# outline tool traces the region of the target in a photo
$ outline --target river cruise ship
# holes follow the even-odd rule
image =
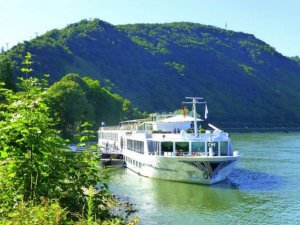
[[[207,109],[206,102],[202,101],[200,97],[186,97],[191,102],[183,102],[183,104],[193,104],[193,116],[186,116],[183,109],[183,115],[154,115],[149,119],[132,120],[121,122],[119,126],[113,127],[109,127],[101,126],[98,132],[98,144],[102,150],[102,152],[119,153],[123,155],[125,161],[126,167],[143,176],[167,180],[182,182],[206,184],[213,184],[224,180],[229,174],[239,158],[238,152],[234,151],[228,134],[210,124],[207,125],[212,129],[199,132],[198,128],[203,120],[197,119],[196,104],[205,104],[205,120],[207,116]]]

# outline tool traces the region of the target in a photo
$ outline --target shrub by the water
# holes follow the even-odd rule
[[[59,132],[55,128],[55,122],[51,116],[47,101],[47,79],[40,79],[31,76],[31,56],[29,52],[22,63],[24,67],[22,71],[26,74],[25,78],[20,78],[19,91],[15,92],[6,88],[2,82],[0,89],[0,215],[1,224],[109,224],[113,221],[123,225],[123,220],[110,213],[110,208],[114,205],[114,201],[109,193],[107,185],[105,181],[108,177],[104,171],[99,169],[96,154],[87,150],[81,153],[74,153],[67,150],[66,141],[59,136]],[[86,193],[87,188],[90,192]]]

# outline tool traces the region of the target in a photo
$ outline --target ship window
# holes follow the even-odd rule
[[[207,146],[208,150],[210,148],[212,148],[213,152],[213,156],[217,156],[218,154],[218,142],[207,142]]]
[[[171,156],[173,151],[173,142],[161,142],[161,155],[164,156]]]
[[[152,141],[147,141],[148,149],[148,153],[149,155],[153,155],[157,154],[159,150],[159,146],[158,142]]]
[[[100,138],[103,139],[109,140],[117,142],[118,140],[118,133],[106,132],[100,132]]]
[[[161,142],[161,151],[164,152],[172,152],[173,150],[173,142]]]
[[[127,148],[128,150],[132,150],[133,147],[132,140],[128,139],[127,142]]]
[[[189,152],[189,142],[176,142],[175,144],[175,148],[177,152]]]
[[[144,123],[138,126],[138,130],[145,130],[145,124]]]
[[[204,154],[205,150],[205,142],[192,142],[192,152],[203,152]]]
[[[153,125],[151,124],[145,124],[145,126],[146,130],[150,131],[153,130]]]
[[[220,144],[220,155],[224,156],[228,155],[228,142],[226,141],[221,141]]]
[[[141,154],[144,154],[144,142],[142,141],[130,140],[132,139],[127,139],[127,149]]]
[[[123,148],[123,137],[120,138],[120,144],[122,150]]]

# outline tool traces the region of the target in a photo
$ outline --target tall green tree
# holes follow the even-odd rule
[[[65,132],[73,132],[77,130],[80,126],[83,121],[93,121],[94,109],[92,105],[91,105],[86,97],[85,91],[80,84],[76,80],[67,78],[73,78],[79,75],[74,76],[74,74],[69,74],[60,81],[54,84],[49,88],[48,93],[49,103],[57,119],[60,130],[61,129]]]
[[[62,79],[51,86],[48,91],[48,97],[52,112],[58,122],[59,128],[63,130],[65,135],[71,132],[76,132],[84,121],[89,121],[96,130],[103,121],[108,125],[119,123],[121,120],[134,119],[139,118],[144,116],[137,108],[133,106],[129,100],[123,98],[117,94],[113,94],[109,91],[100,85],[100,81],[85,77],[81,78],[78,74],[67,74]]]
[[[0,56],[0,82],[4,82],[4,87],[14,90],[16,88],[15,83],[13,76],[13,70],[12,63],[9,57],[3,54],[1,55]]]

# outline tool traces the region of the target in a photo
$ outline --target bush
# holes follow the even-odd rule
[[[20,202],[14,206],[14,210],[6,218],[2,218],[0,225],[21,225],[44,224],[51,225],[64,224],[68,224],[67,217],[67,211],[61,207],[57,201],[51,201],[49,202],[43,199],[40,204],[36,205],[32,202]]]
[[[0,104],[0,185],[0,221],[7,221],[3,224],[53,224],[62,224],[87,218],[89,222],[109,220],[115,218],[110,212],[110,205],[112,201],[108,191],[108,187],[104,181],[108,178],[104,170],[99,171],[97,155],[89,151],[74,153],[67,150],[66,142],[59,136],[59,132],[55,128],[55,123],[50,114],[46,99],[47,85],[46,79],[40,79],[30,76],[31,69],[29,68],[31,55],[28,53],[23,63],[25,67],[22,71],[26,72],[26,78],[21,78],[19,86],[20,91],[16,93],[0,85],[0,95],[2,100]],[[100,184],[99,188],[90,200],[85,192],[85,187],[94,189]],[[87,207],[92,201],[93,207]]]

